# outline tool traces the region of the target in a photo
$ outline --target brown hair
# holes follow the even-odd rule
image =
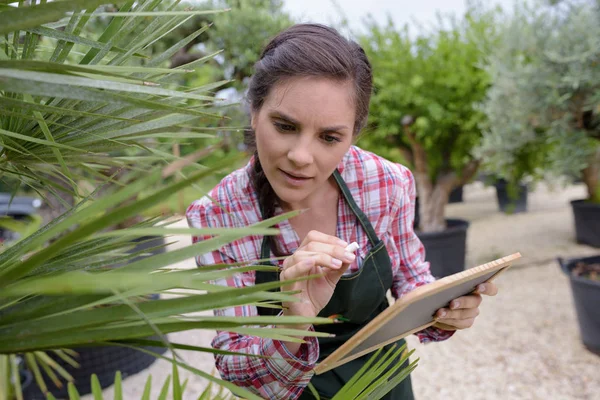
[[[258,112],[274,86],[285,79],[295,77],[325,77],[340,81],[350,81],[354,84],[356,112],[353,135],[357,135],[366,124],[372,87],[372,77],[371,66],[363,49],[355,42],[345,38],[332,28],[317,24],[297,24],[279,33],[264,49],[259,60],[255,65],[255,71],[249,82],[247,97],[253,112]],[[245,142],[249,149],[255,153],[255,161],[251,179],[257,193],[263,219],[273,217],[277,200],[274,192],[264,173],[256,152],[254,132],[250,129],[245,136]],[[283,256],[273,236],[269,236],[271,250],[277,256]]]

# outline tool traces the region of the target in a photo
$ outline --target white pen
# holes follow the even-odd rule
[[[352,242],[352,243],[348,245],[345,249],[347,251],[353,253],[357,250],[358,250],[359,246],[356,242]]]

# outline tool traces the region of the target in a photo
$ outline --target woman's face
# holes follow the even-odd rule
[[[260,110],[252,113],[252,126],[255,132],[258,155],[265,174],[283,206],[289,209],[305,208],[327,190],[327,181],[352,144],[355,113],[353,86],[350,82],[341,82],[324,78],[302,77],[288,79],[274,86]]]

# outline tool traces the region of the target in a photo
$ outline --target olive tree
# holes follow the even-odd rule
[[[473,150],[480,142],[482,135],[480,126],[486,115],[476,106],[484,99],[489,83],[488,74],[481,68],[487,43],[494,38],[494,12],[480,12],[472,7],[463,20],[449,20],[447,26],[440,25],[432,32],[421,33],[414,37],[410,35],[408,28],[398,29],[390,21],[386,27],[371,23],[368,34],[364,35],[361,40],[372,63],[374,72],[374,92],[370,114],[371,130],[362,141],[362,145],[398,162],[406,162],[411,168],[416,179],[420,208],[420,230],[424,232],[441,231],[445,229],[445,209],[450,193],[454,188],[466,183],[475,175],[481,161],[473,155]]]
[[[486,69],[491,78],[491,86],[482,109],[489,118],[478,154],[485,158],[487,167],[499,175],[513,181],[526,173],[538,178],[559,175],[580,176],[587,187],[588,200],[600,204],[600,2],[590,0],[584,1],[568,0],[518,6],[500,28],[500,38],[490,54]]]

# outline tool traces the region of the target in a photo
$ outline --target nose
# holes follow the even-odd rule
[[[296,167],[300,168],[311,164],[314,160],[311,148],[311,141],[306,138],[300,138],[294,142],[288,152],[287,156],[291,163]]]

